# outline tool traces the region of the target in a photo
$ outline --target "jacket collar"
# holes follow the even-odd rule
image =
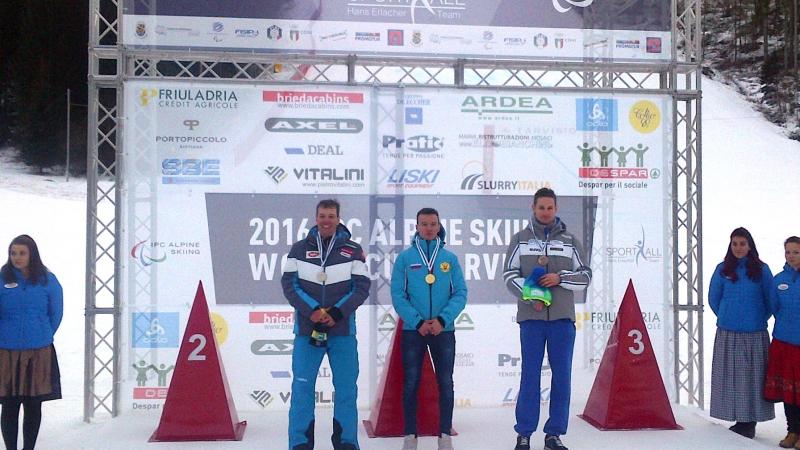
[[[344,224],[340,223],[337,227],[335,234],[336,241],[335,243],[335,247],[341,246],[351,238],[351,234],[348,228]],[[318,226],[314,225],[309,231],[308,235],[306,239],[311,242],[316,246],[316,241],[318,234],[319,236]]]
[[[529,227],[537,238],[549,239],[551,237],[566,231],[566,226],[558,216],[553,223],[554,224],[546,225],[541,223],[532,216]]]

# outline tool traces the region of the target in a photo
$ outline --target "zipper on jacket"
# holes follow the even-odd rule
[[[433,319],[432,312],[432,284],[429,284],[429,320],[432,319]]]

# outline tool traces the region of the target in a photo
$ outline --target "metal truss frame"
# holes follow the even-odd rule
[[[672,193],[664,207],[672,209],[672,222],[665,225],[665,236],[672,236],[672,254],[664,257],[672,262],[672,279],[666,284],[672,289],[675,400],[704,408],[703,369],[703,308],[701,182],[701,0],[672,0],[674,61],[661,64],[590,62],[567,62],[442,58],[361,57],[354,55],[316,57],[301,55],[190,51],[136,50],[121,46],[122,0],[90,0],[88,141],[84,418],[88,422],[99,412],[113,417],[119,413],[121,298],[121,257],[125,252],[117,239],[123,226],[145,235],[152,231],[152,220],[121,224],[120,166],[124,163],[122,144],[123,81],[138,79],[163,79],[236,83],[289,83],[296,84],[487,88],[492,90],[521,89],[556,92],[669,94],[673,99]],[[371,219],[392,218],[403,205],[376,195],[370,207]],[[588,292],[590,301],[600,300],[611,277],[608,268],[599,268],[594,275],[605,282]],[[152,280],[145,274],[133,274],[132,290],[150,293]],[[375,320],[375,354],[387,345],[392,332],[381,329]],[[590,336],[584,345],[589,355],[601,355],[604,342],[599,336]],[[373,289],[386,289],[387,280],[378,281]],[[611,214],[598,204],[599,216]],[[369,249],[387,254],[394,248]],[[146,201],[136,207],[147,208]]]

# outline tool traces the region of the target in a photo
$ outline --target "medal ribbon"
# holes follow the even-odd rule
[[[437,235],[436,242],[436,246],[433,251],[430,259],[428,259],[425,253],[422,249],[420,243],[420,239],[417,239],[416,244],[419,254],[425,265],[427,266],[429,275],[433,273],[433,266],[440,247],[440,239]]]
[[[319,258],[321,262],[321,267],[324,272],[325,264],[334,246],[334,243],[336,236],[335,234],[332,236],[327,249],[324,253],[323,250],[323,245],[321,237],[320,238],[319,232],[316,237],[319,253]]]

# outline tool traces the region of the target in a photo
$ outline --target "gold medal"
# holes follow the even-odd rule
[[[436,278],[434,274],[430,273],[425,276],[425,282],[428,284],[432,284],[435,282]]]
[[[538,257],[538,264],[544,266],[548,264],[549,260],[549,259],[547,256],[543,255]]]
[[[327,274],[324,272],[319,272],[316,277],[319,282],[325,282],[327,279]]]

